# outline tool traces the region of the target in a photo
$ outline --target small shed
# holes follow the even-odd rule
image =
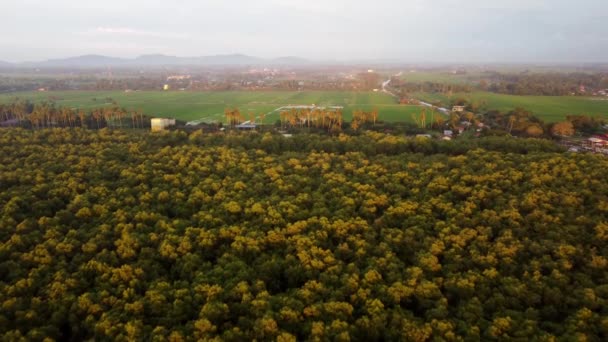
[[[256,126],[256,124],[254,123],[246,122],[241,124],[240,124],[236,126],[235,127],[240,130],[255,130]]]
[[[151,121],[151,131],[153,132],[162,131],[169,127],[174,126],[176,122],[175,119],[161,118],[152,118]]]

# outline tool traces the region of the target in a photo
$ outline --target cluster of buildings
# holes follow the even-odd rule
[[[608,89],[601,89],[597,90],[589,89],[583,85],[580,85],[578,89],[578,93],[581,94],[586,94],[594,96],[608,96]],[[571,93],[571,95],[576,95],[576,93]]]
[[[588,138],[586,142],[583,146],[584,149],[593,152],[597,153],[608,154],[608,133],[603,135],[598,135]]]
[[[595,135],[590,137],[583,140],[573,139],[569,140],[565,140],[561,143],[569,148],[568,152],[583,152],[598,153],[608,155],[608,134],[601,135]]]
[[[191,79],[191,75],[171,75],[167,77],[167,81],[178,81],[187,80]]]
[[[593,93],[594,96],[608,96],[608,89],[601,89],[603,90],[598,90],[598,91]]]

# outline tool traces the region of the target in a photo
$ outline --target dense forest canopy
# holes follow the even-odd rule
[[[0,130],[0,332],[2,340],[194,340],[198,339],[295,341],[300,340],[538,340],[569,339],[606,340],[608,336],[608,203],[607,160],[602,156],[565,153],[547,141],[507,138],[490,138],[448,143],[371,133],[354,136],[298,135],[291,139],[272,134],[210,135],[175,131],[158,134],[104,129],[97,131],[78,129]]]

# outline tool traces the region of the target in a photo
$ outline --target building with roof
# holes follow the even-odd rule
[[[256,124],[251,122],[252,121],[246,121],[234,127],[240,130],[255,130],[256,126]]]
[[[174,126],[175,126],[177,120],[173,119],[163,118],[152,118],[151,121],[151,131],[154,132],[162,131],[169,127]]]
[[[588,137],[587,142],[585,148],[594,152],[608,154],[608,140],[606,137],[602,136],[594,136],[589,138]]]

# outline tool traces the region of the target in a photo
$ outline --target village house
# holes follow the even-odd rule
[[[152,118],[151,121],[151,131],[154,132],[162,131],[169,127],[174,126],[176,123],[175,119],[161,118]]]

